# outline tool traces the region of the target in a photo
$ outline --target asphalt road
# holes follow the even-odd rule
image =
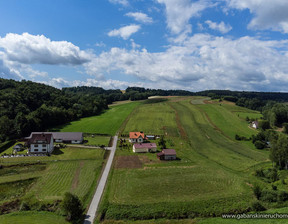
[[[91,203],[85,219],[84,224],[93,224],[96,214],[98,208],[106,183],[109,173],[114,157],[115,154],[118,137],[119,136],[114,136],[113,145],[112,147],[106,148],[111,151],[104,170],[102,174],[101,178],[99,182],[95,193]]]

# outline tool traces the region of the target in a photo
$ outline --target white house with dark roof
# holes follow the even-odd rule
[[[28,142],[28,152],[31,153],[50,153],[53,151],[54,147],[53,135],[50,133],[51,134],[39,133],[32,133],[29,138],[27,144]]]

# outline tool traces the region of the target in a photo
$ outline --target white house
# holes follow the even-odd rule
[[[145,136],[143,132],[130,132],[129,135],[129,142],[134,143],[142,143],[144,140]]]
[[[53,135],[51,133],[49,134],[42,133],[40,134],[34,134],[36,133],[30,135],[31,138],[28,141],[28,152],[31,153],[50,153],[53,151],[54,147],[53,143],[54,143],[53,139]]]
[[[136,153],[145,152],[155,152],[157,151],[157,147],[156,143],[142,143],[138,144],[134,144],[133,147],[133,151],[134,153],[138,152]]]

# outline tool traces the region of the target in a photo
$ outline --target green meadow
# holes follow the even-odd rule
[[[51,212],[32,212],[28,211],[30,212],[17,212],[5,215],[1,215],[0,218],[0,223],[3,224],[12,224],[10,223],[19,224],[53,224],[67,224],[70,222],[65,221],[65,217],[56,214]]]
[[[235,141],[235,134],[248,137],[254,134],[258,134],[256,130],[250,128],[244,118],[239,113],[252,116],[262,116],[259,113],[229,104],[220,104],[216,102],[206,104],[198,97],[174,98],[170,100],[151,104],[142,104],[133,111],[122,133],[127,134],[131,131],[142,131],[146,134],[162,134],[167,142],[167,147],[176,149],[178,161],[160,161],[156,158],[156,154],[135,154],[129,149],[119,149],[116,153],[116,164],[125,156],[137,157],[142,163],[141,168],[132,168],[127,161],[127,167],[119,168],[115,165],[111,175],[102,205],[102,217],[105,216],[105,222],[116,220],[123,220],[159,219],[166,218],[170,219],[189,218],[190,222],[196,223],[196,217],[203,217],[218,216],[226,212],[244,212],[248,210],[255,198],[251,187],[257,183],[267,186],[254,176],[255,168],[270,164],[268,157],[268,151],[255,149],[251,142]]]
[[[71,122],[68,124],[52,129],[55,130],[63,132],[82,132],[86,133],[105,134],[112,136],[116,133],[123,123],[128,116],[139,103],[140,102],[130,102],[132,103],[121,104],[110,107],[109,109],[100,115],[91,117],[83,118],[79,120]]]
[[[1,158],[1,163],[3,167],[0,171],[0,203],[12,201],[16,199],[32,201],[36,203],[40,201],[43,203],[52,203],[57,200],[61,200],[65,192],[71,192],[75,194],[81,199],[86,207],[90,201],[96,186],[103,164],[105,155],[105,151],[101,149],[70,148],[68,147],[60,150],[54,150],[51,156],[44,156],[9,158]]]

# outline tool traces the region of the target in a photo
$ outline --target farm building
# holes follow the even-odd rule
[[[163,149],[162,152],[158,153],[157,154],[157,158],[161,160],[176,160],[176,151],[173,149]]]
[[[24,145],[22,144],[18,144],[14,146],[13,149],[14,150],[18,152],[22,150],[24,147]]]
[[[47,134],[52,134],[54,139],[55,143],[64,143],[81,144],[83,141],[83,133],[81,132],[32,132],[30,136],[28,139],[34,134],[38,134],[42,133]]]
[[[259,124],[258,121],[253,121],[251,124],[252,128],[258,129]]]
[[[155,138],[155,136],[153,135],[146,135],[146,138],[149,140],[154,140]]]
[[[134,143],[139,142],[137,143],[142,143],[144,141],[145,137],[144,133],[142,132],[130,132],[129,135],[129,142]]]
[[[28,147],[28,152],[31,153],[50,153],[53,151],[54,147],[53,143],[54,143],[53,139],[53,135],[51,133],[47,134],[43,133],[33,133],[35,134],[31,134],[30,138],[27,143],[29,148]]]
[[[143,152],[155,152],[157,151],[157,147],[156,143],[142,143],[138,144],[134,144],[133,147],[133,151],[134,153],[138,152],[136,153]]]

